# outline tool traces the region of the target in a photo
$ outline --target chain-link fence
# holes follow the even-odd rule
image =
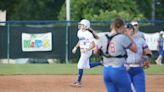
[[[78,58],[79,58],[79,52],[75,55],[72,54],[71,51],[73,47],[76,43],[78,41],[77,37],[78,25],[78,21],[60,21],[48,20],[46,21],[14,21],[0,22],[1,26],[0,27],[0,57],[1,63],[48,63],[52,62],[61,63],[67,63],[71,62],[68,60],[72,60]],[[147,33],[151,33],[158,32],[162,30],[164,30],[164,21],[162,20],[150,21],[146,20],[148,21],[139,21],[140,29],[142,31]],[[34,45],[35,43],[34,47],[39,47],[44,44],[43,43],[38,41],[37,39],[31,37],[35,35],[36,34],[45,34],[47,33],[51,33],[50,41],[51,43],[51,49],[49,50],[41,50],[45,48],[43,48],[37,49],[37,51],[31,47],[27,49],[31,51],[24,51],[24,44],[26,45],[25,47],[32,46],[32,40],[35,40]],[[108,21],[91,21],[91,26],[95,31],[100,32],[106,32],[110,30],[110,26],[111,22],[110,20]],[[24,33],[29,35],[25,36],[27,37],[22,37]],[[24,42],[23,39],[28,39],[27,43]],[[39,43],[36,45],[35,41]],[[45,39],[43,35],[43,40]],[[31,41],[28,43],[29,39]],[[126,21],[127,23],[130,21]],[[155,56],[156,58],[156,53]]]

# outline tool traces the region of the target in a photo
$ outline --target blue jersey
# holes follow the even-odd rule
[[[163,47],[164,39],[163,37],[159,37],[158,40],[158,45],[161,47]]]

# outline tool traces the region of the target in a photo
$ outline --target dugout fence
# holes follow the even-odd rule
[[[5,60],[4,62],[8,63],[15,62],[19,60],[20,60],[20,62],[26,61],[34,63],[39,63],[37,62],[43,63],[47,62],[48,59],[54,59],[58,61],[59,59],[60,63],[71,63],[68,60],[79,58],[79,51],[77,54],[73,55],[71,51],[74,45],[76,44],[77,40],[77,36],[76,36],[78,28],[78,22],[80,21],[67,21],[47,20],[41,21],[37,20],[39,21],[12,21],[0,22],[0,57],[1,61]],[[22,48],[22,42],[23,44],[22,37],[22,33],[34,34],[51,33],[52,37],[51,42],[52,42],[52,46],[51,50],[47,51],[23,51]],[[157,20],[153,21],[149,20],[141,20],[140,22],[139,20],[140,26],[140,30],[147,33],[160,32],[158,31],[164,30],[164,20]],[[92,27],[94,29],[98,32],[105,32],[109,31],[111,22],[111,20],[102,20],[100,21],[91,21]],[[153,53],[155,53],[154,57],[156,58],[156,52]],[[126,21],[127,24],[130,21]]]

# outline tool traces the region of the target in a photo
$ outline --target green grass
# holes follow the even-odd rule
[[[51,75],[64,74],[68,75],[77,74],[77,64],[0,64],[0,75]],[[148,69],[145,69],[146,74],[164,74],[164,65],[160,66],[154,65],[150,65],[152,66]],[[85,74],[102,74],[102,66],[100,66],[95,68],[89,69],[84,71]]]
[[[154,65],[154,64],[149,67],[151,68],[145,69],[146,74],[164,74],[164,65]]]

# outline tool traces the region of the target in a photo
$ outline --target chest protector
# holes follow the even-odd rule
[[[107,44],[105,53],[104,53],[101,51],[100,51],[102,56],[106,57],[107,58],[127,58],[127,53],[123,54],[125,55],[120,55],[114,56],[110,55],[109,51],[108,53],[110,43],[113,38],[118,35],[120,34],[118,33],[110,36],[106,34],[107,35],[105,35],[108,40],[107,39]]]

